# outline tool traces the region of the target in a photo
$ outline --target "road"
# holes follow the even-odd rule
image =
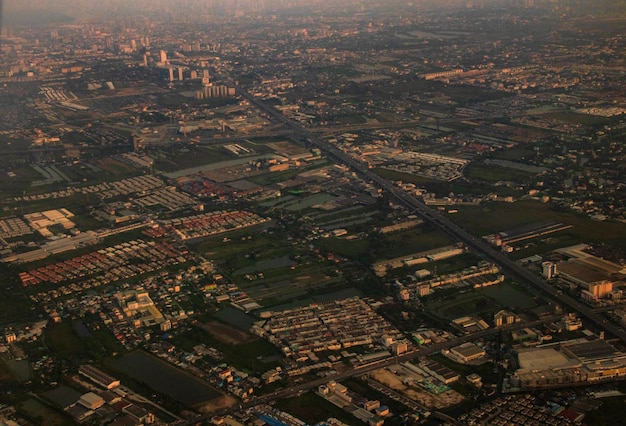
[[[349,167],[366,181],[377,185],[387,197],[404,206],[410,211],[419,215],[425,220],[455,239],[463,243],[475,252],[497,265],[509,276],[523,284],[539,290],[562,306],[567,307],[598,327],[613,335],[626,343],[626,331],[612,323],[607,321],[590,307],[561,292],[539,276],[512,260],[500,251],[495,249],[481,238],[476,237],[453,222],[439,211],[431,208],[423,203],[419,198],[404,191],[385,179],[370,171],[368,167],[331,144],[317,136],[300,124],[288,119],[275,109],[249,94],[244,92],[240,92],[243,97],[273,118],[291,128],[298,137],[308,145],[319,148],[330,159]]]
[[[561,305],[569,308],[597,326],[626,342],[626,331],[608,322],[591,308],[564,294],[537,275],[518,264],[503,253],[494,249],[486,241],[467,232],[438,211],[427,206],[418,198],[404,191],[372,172],[363,164],[314,134],[299,123],[289,120],[278,111],[247,93],[240,90],[241,96],[279,122],[288,126],[303,143],[309,146],[318,148],[330,159],[350,168],[367,182],[371,182],[383,190],[384,195],[407,208],[455,239],[462,242],[475,252],[497,265],[508,275],[523,284],[537,289]],[[331,380],[340,381],[357,375],[361,375],[380,368],[388,367],[394,364],[412,361],[418,357],[423,357],[468,341],[472,341],[498,333],[502,329],[488,329],[469,335],[463,336],[396,357],[347,370],[332,376],[315,380],[254,398],[242,406],[247,408],[274,400],[296,396],[299,392],[315,388]],[[211,413],[179,424],[188,425],[200,424],[217,414],[224,414],[230,410],[220,413]],[[529,327],[554,320],[557,316],[509,328]]]
[[[324,384],[327,384],[330,380],[339,381],[355,376],[359,376],[378,369],[388,367],[395,364],[408,362],[414,360],[418,357],[427,356],[468,341],[473,341],[477,339],[498,333],[500,329],[488,329],[471,335],[467,335],[460,337],[399,356],[386,359],[363,366],[349,369],[338,373],[334,375],[307,382],[299,385],[291,386],[286,389],[281,389],[274,392],[253,398],[248,402],[242,405],[244,409],[275,400],[288,398],[296,396],[303,391],[315,389]],[[177,422],[176,426],[188,426],[201,424],[209,420],[216,415],[224,415],[232,411],[232,409],[228,409],[217,412],[207,413],[197,418],[188,420],[183,422]]]
[[[340,372],[334,375],[314,380],[270,393],[259,396],[253,396],[250,400],[241,406],[244,409],[267,403],[274,400],[294,397],[305,391],[315,389],[331,380],[338,382],[356,376],[361,376],[375,370],[392,366],[392,365],[414,361],[415,359],[428,356],[439,352],[444,349],[448,349],[466,342],[475,341],[487,337],[493,336],[503,331],[507,332],[529,327],[534,327],[560,319],[562,315],[555,315],[535,321],[526,323],[520,323],[498,328],[493,328],[462,336],[415,350],[399,356],[387,358]],[[217,415],[226,415],[234,410],[230,408],[205,414],[196,418],[176,423],[176,426],[184,426],[199,425]],[[448,416],[441,412],[433,411],[429,408],[433,416],[442,419],[449,420]]]

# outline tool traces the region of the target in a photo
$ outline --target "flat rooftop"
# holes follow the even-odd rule
[[[451,349],[468,358],[472,357],[477,355],[484,354],[484,350],[471,342],[468,342],[461,345],[455,347]]]
[[[518,353],[518,358],[521,372],[527,372],[551,370],[556,370],[566,368],[570,368],[580,364],[568,358],[563,353],[551,348],[547,348],[543,349],[536,349]]]
[[[564,345],[562,349],[568,352],[581,361],[592,361],[606,359],[612,359],[617,356],[623,356],[625,355],[607,342],[603,340],[596,340],[582,343],[576,343],[569,345]]]
[[[581,262],[579,259],[557,263],[557,268],[559,273],[588,283],[610,279],[609,275]]]

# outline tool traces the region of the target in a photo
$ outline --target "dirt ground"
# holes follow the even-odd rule
[[[121,162],[110,158],[99,160],[94,164],[103,170],[116,176],[122,174],[126,173],[131,172],[136,169],[126,164]]]
[[[465,398],[460,394],[453,390],[449,390],[439,395],[433,394],[425,390],[404,385],[399,377],[389,371],[381,368],[370,373],[370,378],[392,389],[425,406],[439,409],[448,407],[462,402]]]
[[[240,401],[237,399],[229,395],[223,395],[223,396],[204,404],[200,407],[197,408],[199,412],[204,413],[209,413],[220,410],[225,408],[229,408],[234,406]]]
[[[209,333],[222,342],[228,344],[236,345],[253,341],[257,339],[257,337],[243,331],[218,322],[213,321],[208,323],[202,324],[202,328]]]

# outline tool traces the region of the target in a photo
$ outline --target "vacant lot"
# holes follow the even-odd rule
[[[257,339],[256,337],[248,333],[215,321],[201,325],[202,328],[218,340],[229,345],[235,345],[250,342]]]
[[[476,235],[482,235],[509,230],[532,223],[547,220],[552,220],[563,223],[573,225],[573,229],[566,231],[580,239],[578,240],[587,243],[596,242],[607,242],[623,248],[626,247],[626,226],[622,223],[605,221],[601,222],[594,221],[583,215],[568,211],[559,211],[551,209],[549,204],[528,200],[511,203],[495,202],[482,206],[460,206],[458,214],[450,216],[455,222]]]
[[[112,366],[134,379],[145,384],[156,391],[173,399],[183,404],[192,406],[206,403],[221,396],[221,394],[207,383],[143,351],[135,351],[111,362]]]
[[[35,422],[35,424],[47,426],[67,425],[72,423],[69,419],[57,413],[33,398],[30,398],[20,403],[17,407],[18,411]]]
[[[454,390],[450,390],[440,394],[436,395],[424,390],[418,390],[417,388],[409,387],[403,384],[400,378],[388,370],[380,369],[369,374],[371,378],[388,387],[403,394],[412,399],[425,406],[439,409],[448,407],[463,402],[465,398],[460,394]]]
[[[521,291],[511,284],[507,283],[495,285],[478,290],[478,292],[496,300],[499,305],[510,308],[523,309],[527,309],[536,306],[535,302],[531,298],[531,296]]]
[[[280,400],[276,401],[276,408],[290,413],[296,417],[310,424],[314,424],[325,421],[329,418],[333,417],[338,419],[344,423],[350,425],[362,425],[364,424],[347,412],[327,401],[315,393],[307,392],[298,397]]]
[[[492,312],[497,310],[498,306],[490,299],[478,293],[471,291],[454,297],[452,300],[447,300],[435,302],[431,302],[427,304],[429,311],[433,314],[444,318],[450,320],[470,315],[477,316],[489,317]]]

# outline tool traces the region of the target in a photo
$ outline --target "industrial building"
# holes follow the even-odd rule
[[[455,347],[450,349],[449,354],[451,356],[462,363],[468,363],[479,359],[485,357],[485,350],[482,348],[471,342],[467,342]]]
[[[542,274],[545,279],[549,280],[553,278],[557,275],[557,266],[556,264],[552,262],[547,261],[542,263]]]
[[[78,401],[79,404],[86,408],[90,410],[95,410],[99,408],[105,404],[104,399],[96,394],[91,392],[89,392],[82,395]]]
[[[459,380],[460,377],[457,373],[435,361],[429,361],[431,360],[420,363],[419,367],[424,371],[435,378],[439,381],[445,384],[449,384]]]
[[[516,323],[520,319],[513,313],[505,310],[501,310],[494,314],[494,326],[499,327]]]
[[[574,383],[595,383],[610,379],[626,376],[626,354],[618,350],[609,343],[603,340],[594,340],[578,339],[571,341],[557,343],[537,348],[518,352],[518,361],[520,368],[506,380],[505,391],[511,391],[538,388],[557,387],[570,385]]]
[[[79,367],[79,373],[87,378],[93,382],[109,390],[118,387],[120,384],[120,380],[114,378],[103,372],[97,368],[90,365],[86,364]]]

